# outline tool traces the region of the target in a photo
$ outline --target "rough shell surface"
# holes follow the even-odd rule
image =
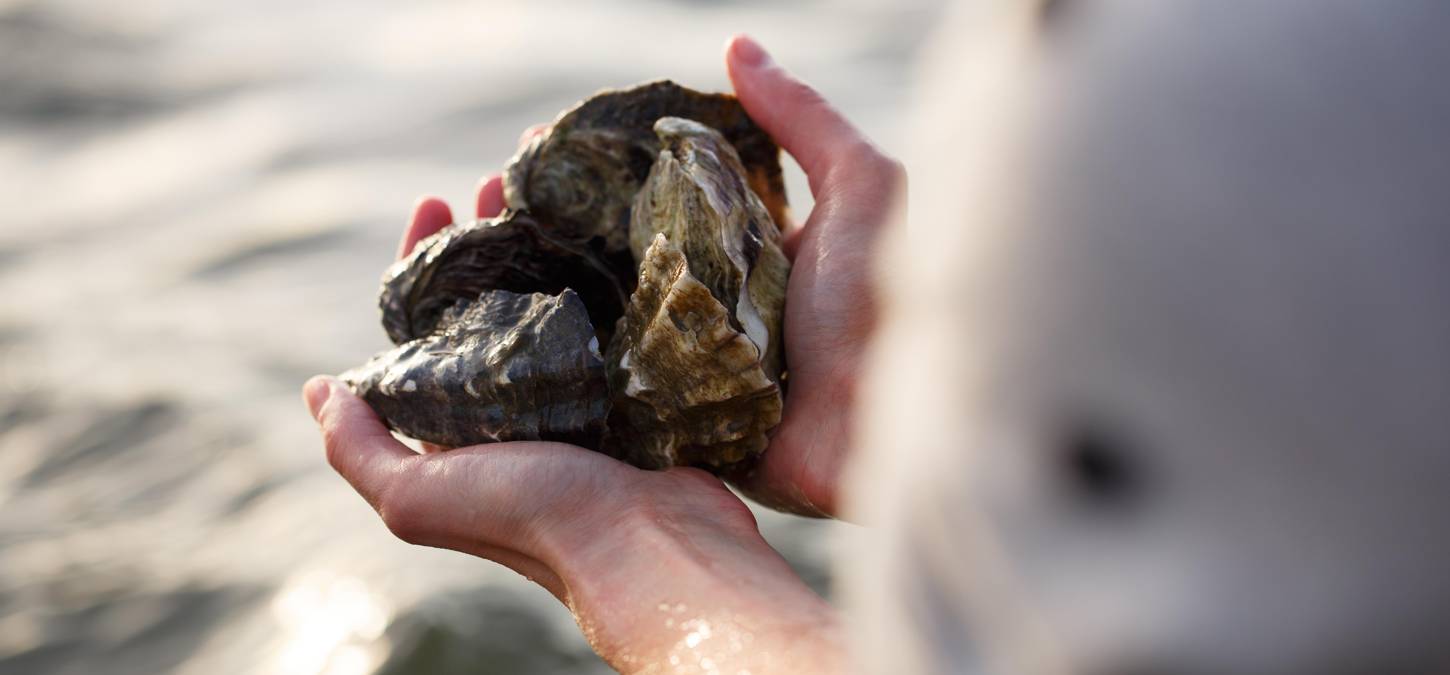
[[[702,283],[690,274],[685,255],[661,233],[646,252],[635,292],[610,349],[609,387],[614,396],[605,448],[610,454],[647,469],[689,464],[723,471],[754,457],[766,447],[768,431],[779,422],[782,406],[780,387],[762,368],[760,351],[748,337],[733,326],[729,310]]]
[[[643,467],[694,465],[727,472],[763,451],[781,414],[782,318],[789,265],[779,246],[780,233],[760,199],[746,184],[740,160],[732,146],[716,131],[691,120],[667,117],[655,122],[661,149],[631,212],[630,240],[641,261],[636,288],[607,355],[612,405],[605,450]]]
[[[776,226],[786,209],[777,148],[730,96],[701,94],[666,81],[593,96],[569,111],[511,162],[504,184],[511,209],[499,218],[454,225],[419,243],[413,253],[387,270],[380,296],[384,327],[397,346],[343,376],[392,428],[414,438],[448,447],[507,440],[557,440],[600,450],[647,469],[690,464],[728,475],[747,470],[781,417],[783,296],[789,268]]]
[[[451,225],[416,245],[412,254],[394,264],[385,274],[379,300],[385,329],[395,345],[428,335],[440,325],[440,318],[459,302],[472,302],[484,290],[504,290],[522,293],[557,294],[570,287],[580,295],[601,338],[606,344],[627,299],[626,290],[614,269],[587,246],[557,235],[526,213],[514,211],[497,218]]]
[[[789,263],[780,246],[780,231],[760,199],[742,180],[744,170],[735,149],[715,130],[690,120],[666,117],[654,124],[662,147],[644,187],[637,194],[630,227],[631,249],[639,261],[657,234],[663,234],[681,250],[688,262],[689,272],[709,289],[714,297],[730,310],[733,325],[747,335],[763,353],[762,363],[768,376],[778,380],[783,360],[782,316]]]
[[[582,301],[571,289],[556,295],[491,290],[483,292],[473,303],[456,303],[442,314],[436,331],[373,357],[367,364],[343,374],[342,379],[379,414],[390,427],[410,437],[448,447],[509,440],[551,440],[598,448],[608,409],[608,394],[598,341]]]
[[[733,95],[700,93],[663,80],[624,89],[603,91],[562,114],[546,132],[536,137],[509,163],[504,176],[505,199],[509,207],[527,209],[567,237],[598,242],[606,254],[627,251],[630,208],[659,151],[659,142],[652,125],[663,116],[690,118],[720,131],[739,152],[749,184],[761,197],[776,222],[784,222],[787,207],[777,145],[748,116]]]

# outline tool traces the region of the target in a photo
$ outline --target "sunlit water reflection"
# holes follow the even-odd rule
[[[384,599],[371,592],[360,578],[315,574],[289,581],[272,599],[271,608],[279,627],[282,643],[276,650],[272,670],[280,675],[300,675],[316,673],[331,675],[358,675],[371,672],[387,653],[387,643],[380,640],[391,616],[391,612]]]

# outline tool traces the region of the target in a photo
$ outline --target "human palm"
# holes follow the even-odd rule
[[[707,660],[759,672],[834,671],[836,634],[834,611],[795,576],[787,563],[762,539],[751,511],[714,476],[692,467],[646,472],[585,448],[550,442],[509,442],[459,448],[443,453],[416,453],[395,439],[367,405],[334,378],[318,377],[305,386],[305,400],[321,426],[330,463],[378,513],[391,532],[408,543],[456,550],[498,562],[545,587],[572,611],[594,649],[621,672],[632,672],[674,659]],[[731,637],[754,636],[753,651],[741,654]]]

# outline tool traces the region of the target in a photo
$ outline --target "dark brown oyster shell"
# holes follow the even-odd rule
[[[520,293],[538,292],[553,295],[570,288],[580,295],[601,338],[606,343],[628,297],[614,269],[581,243],[558,236],[528,214],[514,210],[496,218],[451,225],[418,243],[410,255],[392,265],[385,274],[379,300],[385,329],[395,345],[432,333],[439,325],[442,315],[460,301],[472,301],[484,290],[505,290]]]
[[[442,313],[436,331],[373,357],[367,364],[343,374],[342,379],[394,429],[413,438],[447,447],[511,440],[551,440],[598,448],[608,409],[608,396],[598,341],[582,301],[571,289],[555,295],[494,290],[481,293],[474,302],[459,302]]]
[[[652,129],[658,118],[669,116],[690,118],[720,131],[739,152],[750,186],[759,194],[776,222],[784,222],[787,207],[777,145],[749,118],[735,96],[701,93],[664,80],[623,89],[602,91],[562,114],[546,132],[535,138],[512,159],[504,174],[505,201],[510,207],[528,210],[569,238],[597,241],[606,253],[619,253],[627,250],[630,207],[658,154],[660,141]]]
[[[607,356],[613,405],[605,449],[633,463],[650,468],[692,464],[723,471],[761,453],[781,415],[782,316],[789,265],[779,246],[780,232],[758,197],[745,183],[740,161],[731,145],[716,131],[693,121],[666,117],[654,125],[663,146],[633,209],[631,244],[641,255],[638,283]]]

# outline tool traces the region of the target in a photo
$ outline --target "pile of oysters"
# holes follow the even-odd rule
[[[724,473],[744,469],[763,450],[781,415],[783,373],[782,319],[789,264],[779,244],[786,203],[777,147],[732,96],[696,92],[665,80],[597,94],[567,111],[511,159],[504,176],[505,212],[496,218],[451,225],[425,240],[384,274],[380,298],[383,327],[396,346],[341,376],[394,431],[447,448],[510,440],[554,440],[596,449],[645,469],[689,465]]]

